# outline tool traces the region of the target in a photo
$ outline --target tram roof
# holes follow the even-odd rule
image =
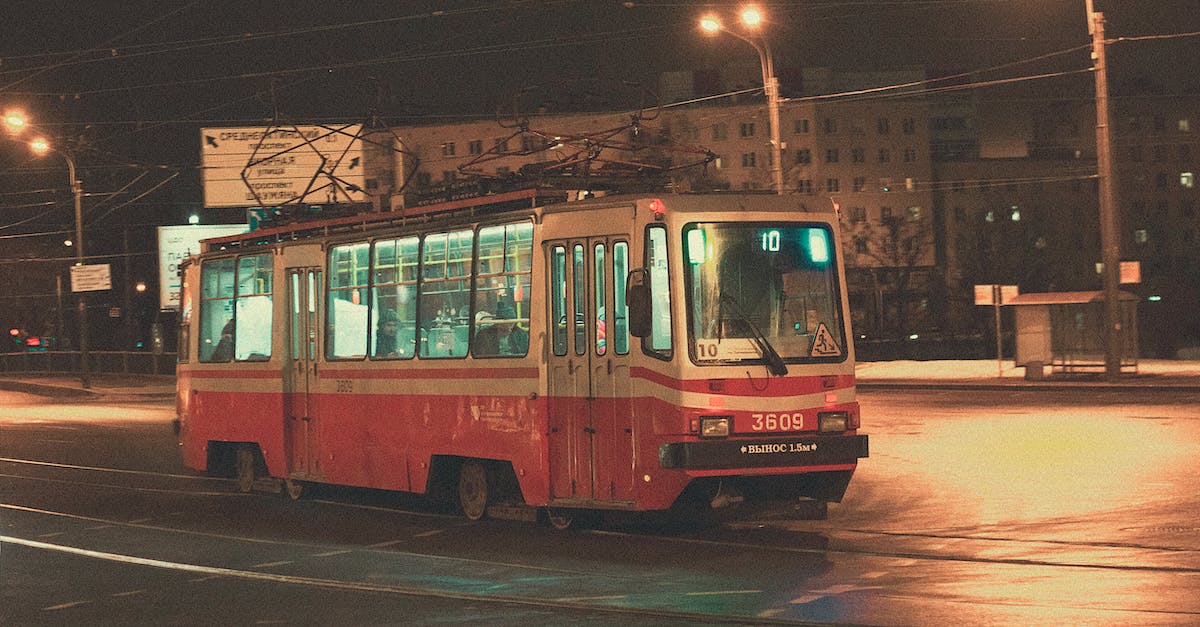
[[[772,204],[776,210],[781,204],[798,212],[819,213],[834,213],[833,205],[823,205],[814,210],[803,202],[808,196],[737,192],[684,194],[659,193],[620,194],[570,202],[562,191],[530,188],[383,212],[366,212],[332,218],[295,222],[239,234],[206,239],[202,243],[206,252],[222,248],[269,244],[374,227],[404,224],[413,221],[455,216],[480,216],[511,211],[548,208],[552,211],[568,211],[589,208],[641,198],[660,197],[670,212],[674,199],[686,198],[688,211],[749,211],[761,209],[763,204]]]

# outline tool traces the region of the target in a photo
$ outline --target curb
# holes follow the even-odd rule
[[[1200,393],[1200,383],[1137,383],[1129,384],[1098,382],[1072,382],[1046,383],[1020,382],[1005,383],[995,382],[941,382],[925,380],[921,381],[866,381],[858,380],[855,387],[864,390],[903,390],[907,389],[989,391],[1118,391],[1141,390]]]
[[[80,399],[90,399],[97,398],[102,395],[93,390],[87,390],[80,388],[40,384],[23,381],[16,381],[0,379],[0,390],[20,392],[42,396],[61,397]]]

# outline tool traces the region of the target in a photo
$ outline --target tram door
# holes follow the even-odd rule
[[[629,262],[628,238],[607,237],[549,242],[548,251],[549,309],[548,394],[551,498],[615,501],[632,501],[633,459],[628,338],[623,288]]]
[[[284,373],[285,397],[285,445],[289,448],[290,474],[297,477],[309,477],[318,474],[318,426],[315,415],[316,409],[318,342],[320,323],[322,272],[319,268],[289,268],[287,272],[289,312],[287,321],[288,353]]]

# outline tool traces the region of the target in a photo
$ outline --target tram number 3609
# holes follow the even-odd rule
[[[755,413],[751,415],[752,420],[751,425],[752,431],[799,431],[803,429],[803,416],[801,412],[791,414],[785,413]]]

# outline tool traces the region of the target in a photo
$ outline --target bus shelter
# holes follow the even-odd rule
[[[1070,373],[1104,371],[1106,349],[1104,291],[1081,291],[1020,294],[1004,304],[1015,306],[1016,339],[1015,364],[1026,368],[1026,378],[1038,378],[1044,373],[1044,366],[1049,365],[1052,373]],[[1120,351],[1121,372],[1137,372],[1138,338],[1136,307],[1138,297],[1128,292],[1119,292],[1118,313],[1121,328]]]

